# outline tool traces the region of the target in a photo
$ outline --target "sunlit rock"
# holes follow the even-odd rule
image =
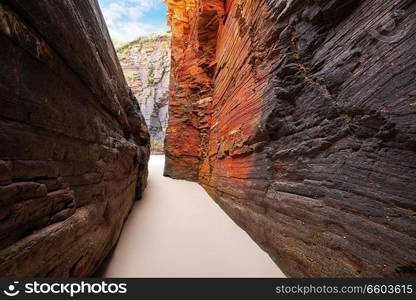
[[[171,36],[167,33],[144,36],[132,42],[120,46],[117,51],[127,82],[138,101],[142,112],[148,126],[151,139],[151,153],[160,154],[164,152],[164,143],[165,135],[168,119],[168,93],[170,76],[171,48],[170,46]]]
[[[416,3],[412,1],[388,1],[382,4],[364,0],[296,1],[249,0],[243,1],[193,1],[167,0],[172,31],[173,60],[165,174],[175,178],[199,180],[220,206],[266,250],[287,275],[313,277],[416,276],[416,247],[415,192],[416,142],[414,60]]]

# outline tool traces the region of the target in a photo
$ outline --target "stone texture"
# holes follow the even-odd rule
[[[13,0],[0,2],[0,93],[1,97],[0,126],[0,276],[56,277],[91,276],[116,243],[123,224],[135,199],[139,199],[146,184],[149,149],[149,135],[136,100],[128,88],[96,0],[40,1]]]
[[[160,34],[153,34],[141,37],[135,41],[125,44],[117,49],[117,53],[127,81],[138,101],[142,112],[148,126],[151,139],[151,151],[155,154],[160,154],[164,152],[164,142],[168,119],[168,94],[170,75],[171,47],[170,45],[171,37],[169,33],[164,33]]]
[[[166,0],[169,10],[168,19],[172,33],[172,70],[170,86],[169,117],[165,148],[166,162],[165,175],[170,177],[197,181],[200,162],[204,154],[201,150],[206,145],[210,117],[209,108],[212,102],[213,86],[213,77],[216,66],[215,58],[217,34],[224,12],[223,1],[218,0],[206,1],[184,0]]]
[[[180,1],[168,0],[173,50],[170,115],[166,141],[167,156],[166,175],[178,178],[199,180],[220,206],[266,250],[287,275],[306,277],[358,277],[381,276],[391,277],[416,276],[416,204],[415,200],[416,136],[416,97],[414,48],[416,44],[416,2],[404,0],[322,0],[312,1],[248,0],[220,1],[208,0]]]

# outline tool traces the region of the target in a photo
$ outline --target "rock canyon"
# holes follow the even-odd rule
[[[134,201],[140,199],[147,182],[147,165],[151,148],[156,152],[164,151],[166,158],[164,176],[199,182],[217,204],[266,252],[288,277],[416,277],[416,85],[414,79],[416,75],[416,1],[406,0],[166,0],[171,34],[138,39],[118,49],[118,58],[96,0],[39,1],[7,0],[0,3],[0,206],[0,276],[76,277],[93,275],[116,243]]]

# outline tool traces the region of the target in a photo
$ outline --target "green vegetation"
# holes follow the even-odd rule
[[[125,71],[124,74],[125,72],[125,77],[130,80],[140,80],[140,74],[134,71]]]
[[[120,40],[116,39],[112,39],[113,44],[116,50],[117,50],[125,45],[126,43]]]
[[[139,37],[139,38],[133,41],[129,42],[125,42],[115,39],[112,40],[118,56],[119,60],[125,62],[129,59],[131,50],[133,49],[139,52],[143,49],[143,43],[148,42],[166,39],[168,39],[172,36],[170,32],[166,32],[164,33],[155,33]],[[149,74],[149,83],[154,83],[154,77]],[[153,70],[152,74],[155,71]]]
[[[154,41],[160,39],[167,38],[171,37],[171,33],[166,32],[164,33],[154,33],[146,35],[139,37],[136,41],[146,42],[147,41]]]
[[[148,75],[148,82],[149,84],[153,84],[155,83],[155,79],[154,75],[155,71],[155,66],[152,64],[150,64],[148,70],[149,70]]]
[[[122,61],[127,60],[129,56],[128,57],[128,53],[119,51],[117,51],[117,55],[120,61]]]
[[[164,33],[155,33],[142,36],[130,42],[122,44],[120,47],[116,47],[118,52],[125,50],[127,48],[132,46],[136,44],[139,44],[139,52],[141,49],[141,43],[151,41],[155,41],[161,39],[167,39],[171,37],[171,33],[170,32],[166,32]]]
[[[151,150],[152,154],[163,154],[164,152],[164,142],[157,141],[153,141],[152,139],[151,144]]]
[[[143,43],[139,43],[138,47],[137,48],[138,51],[140,52],[141,51],[143,47]]]

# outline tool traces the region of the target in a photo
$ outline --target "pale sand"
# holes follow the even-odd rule
[[[135,205],[127,221],[118,244],[104,273],[104,277],[284,277],[284,275],[265,252],[241,229],[231,220],[197,183],[169,179],[162,176],[164,161],[164,156],[152,156],[149,165],[149,184],[143,199]]]

